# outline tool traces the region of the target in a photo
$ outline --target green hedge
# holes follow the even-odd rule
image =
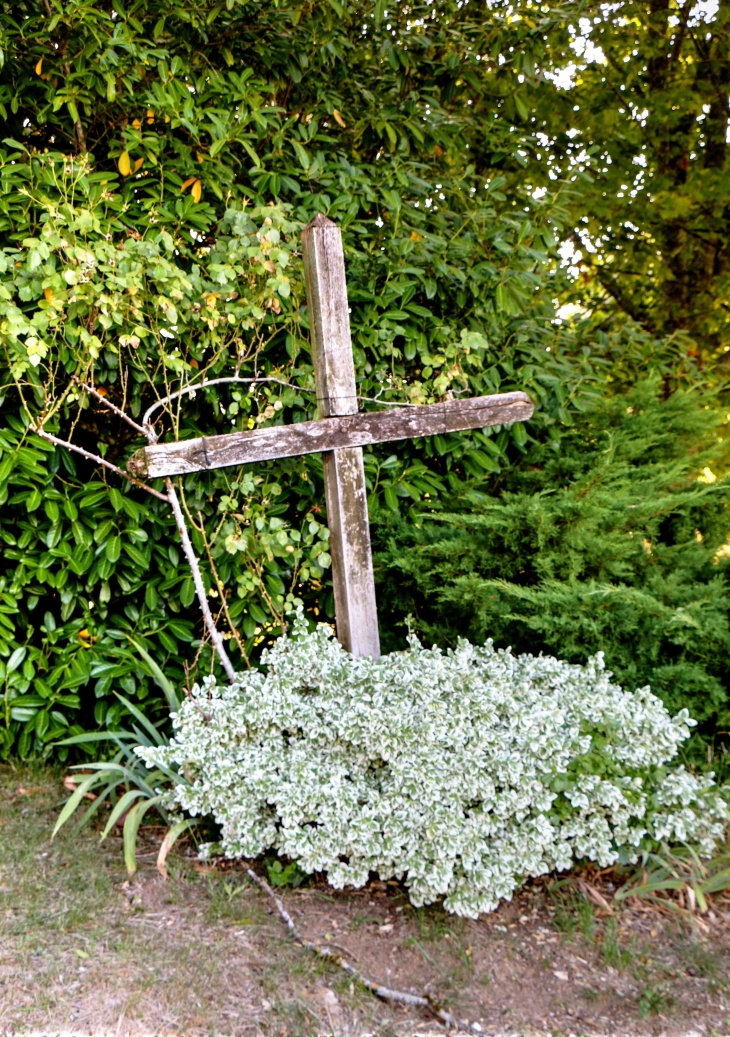
[[[681,390],[664,399],[654,378],[577,416],[573,429],[565,435],[559,452],[547,444],[533,444],[523,460],[494,480],[488,494],[472,494],[438,510],[421,510],[414,522],[382,522],[376,529],[379,599],[386,606],[385,631],[403,630],[403,617],[410,612],[422,637],[442,643],[464,636],[478,642],[492,636],[498,646],[511,645],[516,652],[546,652],[578,663],[600,650],[623,687],[651,686],[673,713],[686,706],[701,725],[693,746],[702,759],[726,753],[730,723],[730,545],[730,481],[725,475],[729,455],[724,412],[713,395]]]

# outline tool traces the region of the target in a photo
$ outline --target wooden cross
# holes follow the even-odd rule
[[[156,478],[317,452],[323,452],[326,502],[331,548],[337,635],[344,647],[356,656],[380,657],[380,650],[362,449],[363,445],[512,423],[530,418],[533,412],[532,400],[524,391],[374,412],[359,412],[350,329],[343,249],[340,228],[320,214],[304,229],[302,241],[319,420],[150,446],[135,453],[126,466],[137,477]]]

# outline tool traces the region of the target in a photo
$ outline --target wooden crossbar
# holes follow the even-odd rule
[[[127,471],[139,478],[151,478],[187,474],[204,470],[339,449],[512,423],[529,419],[533,412],[533,403],[526,393],[518,391],[504,394],[454,400],[428,405],[396,408],[386,411],[356,413],[287,425],[274,426],[249,432],[240,432],[149,446],[136,452],[127,463]]]

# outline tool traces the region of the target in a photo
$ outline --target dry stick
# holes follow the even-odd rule
[[[42,438],[78,454],[91,461],[103,466],[121,476],[135,485],[145,490],[149,493],[166,502],[168,501],[167,496],[132,476],[122,469],[98,455],[52,435],[40,427],[30,426],[33,431]]]
[[[183,507],[191,524],[201,535],[212,574],[214,578],[224,613],[232,635],[247,665],[250,665],[249,658],[242,642],[237,628],[231,619],[225,594],[225,589],[214,562],[210,544],[206,534],[202,513],[198,511],[199,524],[194,521],[189,509],[181,483],[181,497]]]
[[[184,518],[177,495],[170,479],[166,479],[167,496],[139,482],[115,466],[110,467],[138,485],[142,486],[169,503],[175,517],[183,548],[192,576],[205,624],[223,667],[230,681],[234,681],[236,676],[209,607],[198,560],[189,537]],[[147,438],[150,443],[156,442],[157,437],[150,424],[139,425],[122,410],[91,387],[74,378],[79,386]],[[70,444],[66,444],[69,448],[80,450]],[[97,459],[103,464],[108,464],[101,458]]]
[[[339,966],[355,980],[383,1000],[415,1007],[427,1009],[449,1029],[463,1030],[471,1033],[480,1034],[484,1032],[479,1024],[458,1020],[429,996],[421,996],[391,989],[367,978],[340,955],[326,946],[320,946],[302,937],[293,920],[269,885],[250,868],[246,868],[246,874],[273,902],[280,917],[285,923],[296,942],[321,958]]]
[[[198,528],[201,533],[203,540],[209,565],[216,584],[223,608],[230,630],[243,657],[247,665],[249,665],[249,659],[237,628],[233,622],[230,615],[227,601],[225,595],[225,588],[216,568],[208,539],[205,533],[205,529],[202,523],[202,518],[199,511],[198,513],[201,518],[201,524]]]
[[[164,480],[169,493],[163,494],[135,478],[105,459],[71,443],[60,439],[46,432],[41,428],[32,428],[39,436],[106,467],[169,504],[173,512],[183,548],[191,573],[206,627],[228,678],[232,683],[236,680],[236,675],[224,646],[223,640],[210,611],[200,569],[199,563],[188,534],[184,518],[176,492],[170,479]],[[121,410],[90,387],[75,379],[81,387],[143,434],[153,443],[156,438],[151,428],[142,428]]]
[[[94,397],[103,405],[118,416],[137,431],[151,441],[148,431],[141,425],[136,422],[124,411],[107,399],[92,387],[82,382],[76,376],[72,376],[72,380],[83,390]]]
[[[198,560],[189,537],[184,517],[179,500],[171,479],[169,477],[164,480],[168,492],[167,496],[175,518],[185,555],[191,571],[196,592],[205,624],[223,667],[230,682],[234,683],[236,679],[236,674],[224,646],[222,636],[218,630],[210,610]]]

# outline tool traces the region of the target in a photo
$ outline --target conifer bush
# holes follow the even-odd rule
[[[415,906],[443,898],[447,910],[472,917],[493,909],[525,879],[589,859],[603,866],[637,859],[641,849],[688,839],[711,855],[727,819],[727,803],[710,775],[695,777],[682,767],[667,768],[694,723],[683,709],[673,719],[647,686],[630,694],[611,682],[600,654],[580,666],[543,656],[521,655],[461,640],[454,650],[426,649],[412,636],[407,650],[374,660],[349,656],[323,624],[310,633],[300,611],[292,636],[283,636],[262,657],[267,669],[251,669],[225,688],[210,677],[195,687],[173,718],[175,734],[169,745],[136,750],[150,767],[181,767],[191,784],[178,784],[169,797],[192,815],[211,815],[221,826],[221,845],[206,847],[232,857],[254,857],[271,849],[295,859],[305,871],[324,871],[333,887],[362,886],[371,874],[403,878]]]
[[[461,635],[477,642],[491,636],[497,646],[553,654],[577,664],[600,650],[622,686],[649,685],[673,714],[685,706],[699,723],[692,740],[695,759],[707,761],[708,747],[722,767],[730,722],[730,588],[728,584],[730,505],[725,410],[711,392],[681,389],[665,398],[661,381],[646,377],[628,391],[595,402],[564,432],[559,451],[547,442],[530,442],[521,460],[483,485],[484,491],[412,509],[408,522],[378,514],[374,530],[381,627],[387,648],[402,645],[405,617],[411,613],[423,638],[454,646]]]

